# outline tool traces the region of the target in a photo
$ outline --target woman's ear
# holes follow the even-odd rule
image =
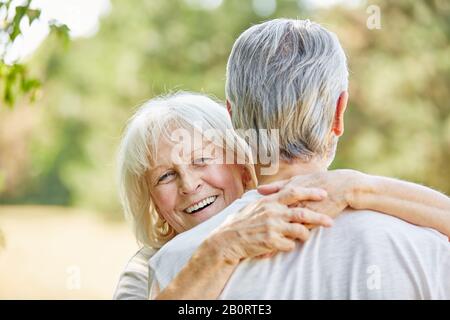
[[[251,176],[248,170],[245,165],[242,165],[240,166],[241,172],[242,181],[244,189],[245,190],[249,189],[249,187],[251,180]]]

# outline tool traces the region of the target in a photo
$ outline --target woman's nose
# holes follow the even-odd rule
[[[194,176],[189,174],[187,174],[181,176],[181,184],[180,189],[181,193],[185,195],[194,193],[198,191],[202,185],[201,180]]]

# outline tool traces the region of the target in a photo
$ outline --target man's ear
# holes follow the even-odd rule
[[[231,118],[232,115],[231,104],[227,98],[226,103],[226,107],[228,112]]]
[[[332,131],[336,136],[340,137],[344,132],[344,114],[347,106],[348,98],[348,93],[347,91],[343,91],[340,95],[336,104],[336,109],[334,117]]]

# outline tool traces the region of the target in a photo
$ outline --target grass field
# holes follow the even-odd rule
[[[97,214],[81,210],[58,207],[18,206],[0,206],[0,299],[111,299],[115,287],[121,271],[129,258],[138,248],[130,229],[125,223],[103,221]]]

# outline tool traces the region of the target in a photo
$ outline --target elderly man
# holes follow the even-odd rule
[[[345,55],[336,36],[317,24],[299,20],[277,19],[251,27],[241,35],[234,45],[227,68],[227,103],[235,127],[243,129],[280,129],[279,141],[261,139],[253,147],[258,149],[258,154],[272,154],[279,151],[280,156],[279,169],[275,175],[263,175],[264,165],[256,164],[260,184],[276,182],[259,190],[265,193],[276,191],[284,186],[287,179],[299,174],[316,174],[318,183],[322,172],[326,171],[334,156],[338,138],[343,133],[344,125],[343,117],[347,102],[348,75]],[[309,240],[290,252],[277,254],[269,259],[249,259],[240,262],[220,295],[224,299],[450,299],[450,246],[446,237],[433,230],[416,226],[395,218],[365,210],[346,210],[330,229],[318,228],[313,231]],[[259,197],[255,191],[250,191],[215,217],[179,235],[164,246],[149,261],[156,282],[161,289],[165,289],[189,260],[194,251],[211,232],[230,215]],[[384,201],[393,201],[390,197],[371,198],[373,209],[382,208]],[[341,201],[330,202],[331,210],[341,211]],[[361,190],[361,197],[369,197],[373,189]],[[292,186],[301,185],[300,180],[289,181]]]

